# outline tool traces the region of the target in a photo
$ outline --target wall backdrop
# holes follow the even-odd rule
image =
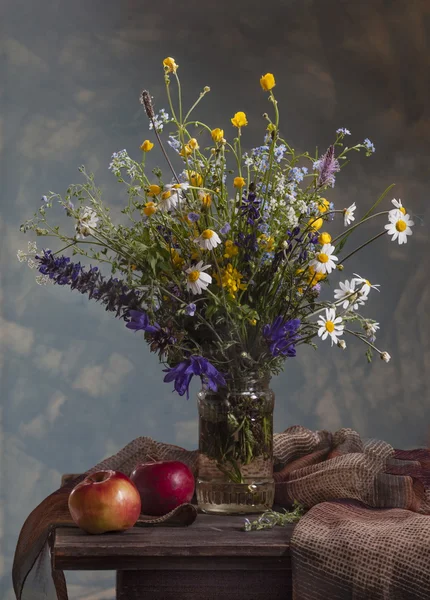
[[[429,236],[430,114],[429,109],[430,5],[428,0],[283,0],[190,1],[102,0],[2,0],[0,7],[0,265],[0,598],[12,600],[10,569],[19,530],[29,511],[59,485],[62,472],[80,472],[119,449],[141,434],[193,448],[198,443],[195,399],[178,398],[162,380],[161,368],[140,337],[133,334],[96,304],[65,289],[35,285],[35,273],[16,260],[17,249],[26,249],[27,240],[18,226],[38,208],[41,196],[50,190],[63,193],[71,182],[79,182],[78,166],[85,163],[103,188],[107,201],[119,211],[126,197],[107,168],[113,151],[124,149],[138,158],[140,143],[149,135],[147,120],[137,99],[143,86],[149,88],[159,108],[165,106],[162,60],[167,55],[176,57],[188,103],[205,84],[212,88],[198,112],[202,120],[230,131],[229,116],[238,110],[247,112],[250,124],[244,135],[244,145],[259,145],[264,127],[261,114],[269,108],[258,82],[260,75],[271,70],[277,78],[276,94],[282,110],[282,132],[298,150],[328,147],[338,127],[348,127],[357,142],[369,136],[377,150],[371,160],[358,153],[327,197],[342,208],[356,202],[363,214],[390,183],[397,183],[390,198],[401,198],[417,225],[405,248],[384,237],[351,261],[352,270],[381,285],[381,292],[372,294],[366,313],[381,323],[379,345],[393,356],[389,365],[377,359],[368,366],[362,346],[350,341],[347,351],[303,348],[273,383],[277,396],[275,422],[278,432],[293,424],[330,429],[353,427],[363,436],[383,438],[395,446],[407,448],[428,444],[430,428],[430,319]],[[103,600],[114,597],[112,574],[88,573],[68,577],[71,599]],[[163,163],[156,151],[150,154],[153,165]],[[367,231],[375,235],[380,228],[372,222]]]

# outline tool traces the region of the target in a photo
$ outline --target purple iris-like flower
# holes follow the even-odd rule
[[[334,154],[335,150],[333,145],[331,145],[323,156],[318,160],[313,163],[313,168],[319,172],[317,183],[317,187],[323,187],[327,185],[331,185],[331,187],[334,187],[335,181],[335,173],[340,171],[340,167],[339,163]]]
[[[146,312],[142,311],[134,310],[130,310],[129,313],[131,320],[126,325],[126,327],[135,331],[136,332],[142,330],[149,333],[153,333],[157,332],[160,327],[157,323],[150,325],[148,316]]]
[[[194,315],[196,311],[196,304],[194,303],[190,303],[185,309],[186,314],[189,316],[194,316]]]
[[[130,310],[140,309],[141,297],[139,292],[130,288],[121,281],[111,278],[107,280],[101,275],[97,267],[91,267],[87,270],[78,263],[72,263],[68,257],[62,256],[57,257],[49,250],[44,250],[42,255],[36,255],[35,259],[39,262],[39,272],[47,276],[59,285],[69,285],[71,290],[76,290],[83,294],[88,294],[89,299],[94,299],[104,305],[107,311],[115,312],[117,317],[128,319]]]
[[[228,234],[231,229],[231,225],[228,223],[227,223],[222,227],[220,229],[220,233],[224,235]]]
[[[301,323],[300,319],[294,319],[286,321],[279,315],[271,325],[268,324],[263,327],[263,336],[269,344],[270,351],[274,357],[281,355],[283,356],[294,357],[296,356],[296,350],[295,345],[299,339],[298,329]]]
[[[190,221],[192,222],[196,222],[198,221],[200,217],[197,213],[191,212],[187,215],[187,216]]]
[[[164,378],[164,382],[170,382],[174,381],[174,390],[182,396],[186,393],[189,400],[189,386],[193,376],[200,376],[203,385],[207,386],[211,390],[216,392],[219,386],[225,386],[226,384],[224,377],[208,360],[200,356],[193,355],[173,367],[163,370],[167,373]]]

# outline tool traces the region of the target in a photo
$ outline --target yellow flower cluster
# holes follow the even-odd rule
[[[243,275],[229,263],[225,268],[221,270],[221,279],[218,273],[213,274],[214,278],[219,286],[227,289],[231,298],[235,298],[238,290],[245,290],[247,286],[242,281]]]
[[[172,263],[175,269],[181,269],[184,264],[184,260],[174,248],[171,248],[170,250]]]
[[[227,258],[232,258],[238,254],[239,250],[239,249],[234,243],[232,240],[227,240],[225,243],[225,250],[224,257]]]
[[[258,241],[260,245],[266,252],[270,252],[274,249],[275,241],[274,237],[265,235],[266,234],[263,234],[259,236]]]
[[[179,154],[184,157],[190,155],[194,151],[199,149],[199,145],[196,139],[195,138],[191,138],[187,144],[182,148]]]

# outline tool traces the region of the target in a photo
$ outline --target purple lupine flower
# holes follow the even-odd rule
[[[189,221],[193,222],[193,223],[198,221],[200,217],[201,216],[194,212],[189,212],[191,213],[188,213],[187,217],[189,220]]]
[[[111,278],[107,280],[101,275],[97,267],[91,267],[87,270],[78,263],[72,263],[68,257],[63,256],[55,257],[50,250],[44,250],[42,255],[36,255],[35,259],[39,262],[39,272],[46,275],[58,285],[69,285],[72,290],[76,290],[83,294],[88,294],[89,299],[94,299],[104,305],[107,311],[116,312],[115,316],[129,320],[129,311],[139,309],[142,299],[140,293],[130,288],[121,281]]]
[[[317,183],[317,187],[323,187],[327,185],[331,185],[331,187],[334,187],[335,181],[335,173],[339,171],[340,167],[339,163],[334,154],[335,150],[332,144],[327,150],[325,154],[318,160],[313,163],[313,168],[319,172]]]
[[[243,216],[245,216],[249,225],[254,225],[260,218],[260,200],[258,200],[254,192],[249,192],[248,195],[244,195],[242,203],[240,210]]]
[[[194,315],[196,311],[196,304],[194,303],[190,303],[185,309],[185,313],[189,316],[194,316]]]
[[[189,400],[189,386],[193,376],[200,376],[203,385],[207,386],[211,390],[216,392],[219,386],[225,386],[226,382],[224,376],[206,359],[200,356],[193,355],[175,366],[164,370],[166,374],[164,378],[164,382],[170,382],[174,381],[174,389],[178,394],[182,396],[186,393]]]
[[[340,128],[336,130],[336,134],[345,136],[347,135],[351,135],[351,132],[346,128]]]
[[[231,225],[229,223],[225,223],[225,225],[224,226],[220,228],[220,233],[224,235],[227,235],[231,229]]]
[[[295,345],[299,339],[298,329],[301,323],[300,319],[294,319],[285,321],[283,316],[278,316],[271,325],[268,324],[263,327],[263,336],[269,344],[270,351],[274,357],[281,355],[283,356],[294,357],[296,356],[296,350]]]

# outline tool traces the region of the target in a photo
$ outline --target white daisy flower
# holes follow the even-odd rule
[[[399,210],[400,210],[401,213],[405,215],[406,214],[406,210],[403,206],[401,200],[392,199],[391,203],[395,206],[395,208]],[[393,212],[395,209],[392,209]]]
[[[169,184],[165,185],[165,189],[169,191],[175,190],[179,189],[183,191],[187,191],[189,189],[190,185],[190,183],[188,182],[181,182],[183,183],[179,183]]]
[[[93,229],[96,229],[100,220],[95,211],[89,207],[85,207],[82,213],[79,217],[78,222],[75,227],[77,239],[83,239],[89,235],[90,235]]]
[[[389,224],[385,225],[385,229],[386,229],[389,235],[392,235],[391,241],[395,241],[398,240],[399,245],[407,242],[407,236],[412,234],[411,226],[415,224],[414,223],[408,214],[404,214],[398,209],[394,209],[390,211],[388,216],[389,220]]]
[[[379,323],[375,322],[364,321],[363,328],[365,332],[367,337],[373,342],[376,340],[376,333],[380,328]]]
[[[356,205],[355,202],[349,207],[344,209],[343,214],[344,212],[344,226],[348,226],[351,222],[355,220],[354,213],[356,209]]]
[[[357,286],[357,290],[361,296],[369,294],[371,288],[375,290],[379,292],[380,284],[373,284],[368,280],[355,273],[352,273],[356,276],[352,280],[353,284]]]
[[[315,271],[318,273],[326,273],[330,274],[336,267],[335,262],[333,262],[338,260],[338,258],[332,254],[336,248],[330,244],[324,244],[321,249],[320,252],[316,253],[315,258],[310,262],[310,266],[314,267]]]
[[[360,293],[356,291],[354,279],[350,281],[348,280],[339,283],[340,289],[334,289],[334,296],[335,300],[343,300],[342,305],[341,303],[342,308],[347,309],[357,310],[359,306],[364,304],[367,299],[367,295],[360,295]]]
[[[204,289],[205,291],[212,281],[212,277],[203,271],[208,269],[212,265],[207,265],[203,266],[203,261],[200,262],[186,270],[187,276],[187,289],[191,291],[194,295],[200,294]]]
[[[217,247],[221,242],[220,238],[216,232],[210,229],[205,229],[201,234],[201,235],[194,239],[194,243],[198,244],[201,248],[207,250],[211,250]]]
[[[391,357],[389,353],[385,351],[380,354],[382,360],[387,363],[390,361]]]
[[[343,335],[344,327],[341,317],[336,317],[336,312],[334,308],[326,309],[326,316],[320,316],[320,317],[317,323],[320,327],[318,331],[318,336],[325,340],[329,335],[331,339],[331,345],[339,343],[338,337]]]
[[[167,212],[176,209],[178,205],[184,198],[183,194],[181,189],[177,188],[170,188],[172,189],[165,190],[162,194],[161,199],[157,206],[160,211]]]

